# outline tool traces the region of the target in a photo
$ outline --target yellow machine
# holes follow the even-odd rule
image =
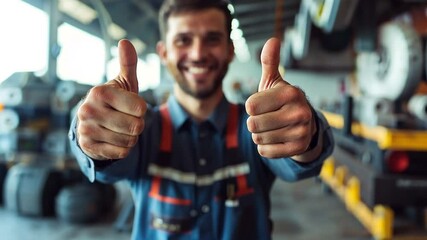
[[[282,58],[284,66],[288,69],[303,69],[320,70],[328,72],[345,71],[349,77],[343,81],[342,101],[320,107],[333,130],[336,144],[333,156],[326,161],[321,173],[321,178],[345,203],[348,210],[354,214],[376,239],[393,239],[394,218],[397,209],[408,208],[418,210],[422,222],[426,225],[427,187],[427,93],[426,89],[427,35],[427,1],[383,0],[304,0],[294,25],[286,30]],[[420,238],[427,239],[427,232]],[[407,239],[420,239],[412,236]]]
[[[320,175],[322,181],[335,191],[337,195],[341,198],[350,212],[355,215],[370,233],[377,239],[393,239],[393,207],[406,207],[410,206],[422,208],[427,205],[427,177],[425,173],[427,169],[427,131],[413,130],[394,130],[379,126],[375,127],[370,127],[358,122],[351,123],[351,134],[344,133],[345,125],[342,115],[327,112],[323,112],[334,131],[337,143],[333,156],[325,162]]]

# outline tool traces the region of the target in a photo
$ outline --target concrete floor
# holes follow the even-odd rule
[[[342,202],[334,194],[327,194],[322,191],[319,183],[313,179],[309,179],[296,183],[277,182],[274,188],[272,201],[273,205],[272,217],[274,221],[274,240],[367,240],[372,238],[356,218],[346,211]],[[0,239],[5,240],[101,240],[127,240],[131,237],[129,232],[119,232],[113,226],[115,214],[94,224],[86,225],[74,225],[62,222],[54,218],[37,218],[21,217],[6,209],[0,207]],[[427,232],[423,230],[411,232],[405,231],[401,229],[394,239],[416,240],[427,239]]]

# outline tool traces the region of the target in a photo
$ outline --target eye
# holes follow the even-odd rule
[[[179,36],[175,38],[174,43],[176,46],[180,47],[187,46],[191,44],[191,39],[187,36]]]
[[[213,34],[209,35],[208,35],[205,40],[207,44],[212,46],[213,45],[217,45],[222,42],[220,41],[222,40],[221,35]]]

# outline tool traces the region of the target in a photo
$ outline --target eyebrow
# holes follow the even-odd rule
[[[221,37],[226,35],[222,32],[215,31],[211,31],[209,32],[205,35],[210,36],[218,36]]]
[[[211,36],[220,37],[224,37],[225,35],[225,34],[219,31],[210,31],[205,34],[202,36],[206,36],[213,37]],[[184,36],[195,35],[190,32],[180,32],[182,33],[177,33],[174,37],[174,38],[177,37],[182,37]]]

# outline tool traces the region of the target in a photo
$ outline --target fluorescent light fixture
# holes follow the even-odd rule
[[[228,7],[228,8],[231,13],[232,14],[236,13],[235,12],[234,6],[230,3],[229,3],[227,7]]]
[[[90,23],[95,19],[97,18],[97,13],[94,9],[83,3],[77,0],[60,0],[59,3],[59,10],[65,13],[79,21],[85,24],[89,24]]]
[[[250,59],[250,54],[246,40],[243,35],[243,31],[239,28],[239,23],[238,19],[234,18],[231,23],[232,27],[231,34],[230,32],[230,37],[233,42],[235,49],[235,54],[237,59],[242,62],[248,62]]]
[[[232,25],[232,29],[236,29],[240,27],[239,26],[240,24],[238,19],[234,18],[232,20],[231,27]]]
[[[126,37],[127,33],[123,28],[118,25],[114,23],[113,23],[108,26],[108,34],[115,40],[119,40]]]
[[[137,53],[140,54],[146,49],[146,44],[144,42],[137,38],[134,38],[130,39],[131,42],[134,46]]]
[[[243,31],[240,29],[234,29],[231,31],[230,38],[233,40],[237,40],[243,38]]]
[[[242,62],[248,62],[251,58],[247,43],[246,42],[245,38],[238,38],[240,39],[233,40],[233,42],[235,49],[235,53],[238,60]]]

